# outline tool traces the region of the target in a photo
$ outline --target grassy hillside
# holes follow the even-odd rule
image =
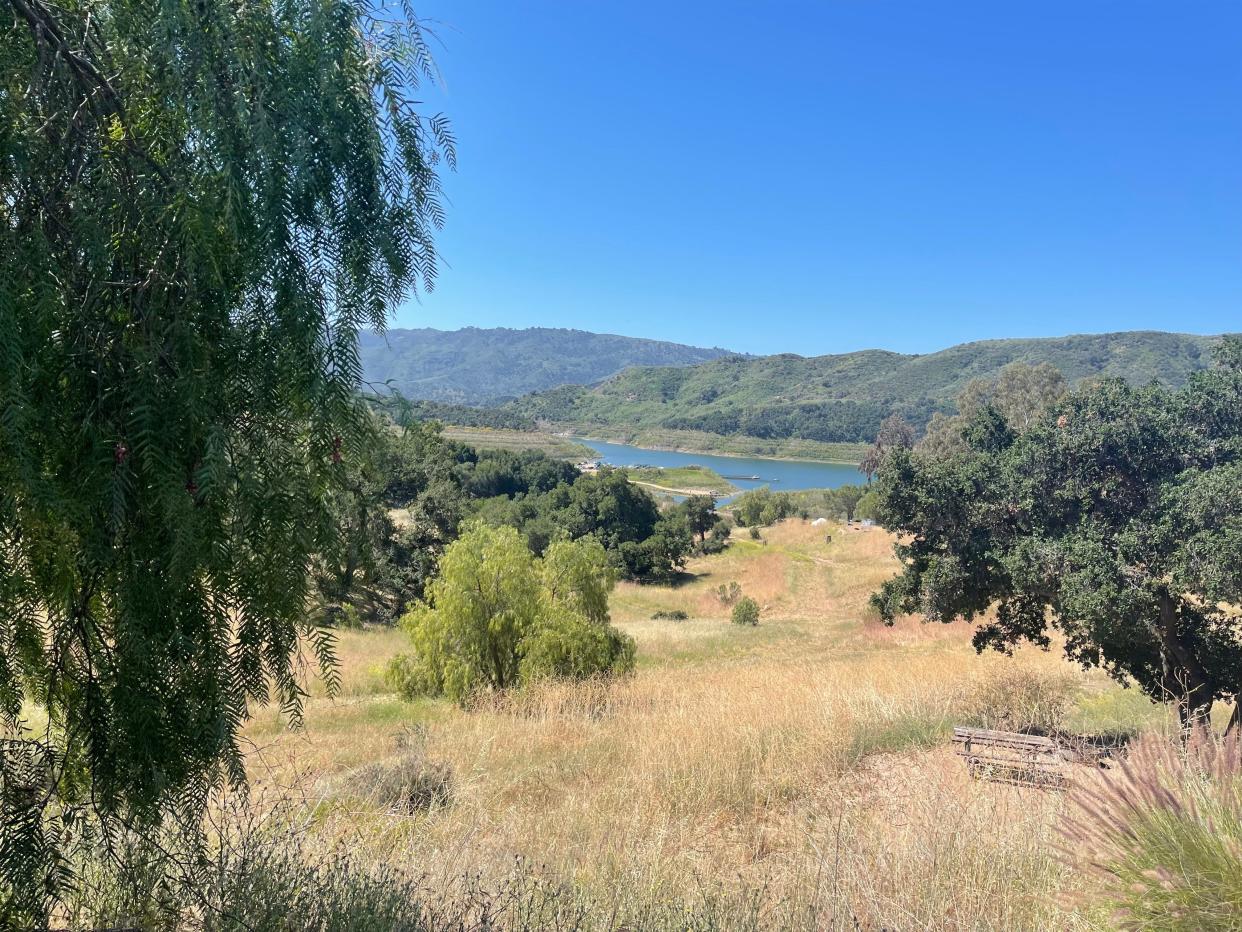
[[[488,404],[565,384],[588,384],[604,379],[630,366],[687,366],[726,356],[728,351],[687,346],[675,343],[566,329],[533,328],[520,330],[467,328],[455,331],[427,329],[392,329],[382,336],[366,333],[360,339],[360,352],[365,378],[376,392],[386,382],[408,398],[467,404]]]
[[[1045,339],[1011,339],[964,344],[927,355],[906,355],[876,350],[809,358],[788,354],[764,357],[726,357],[689,368],[633,368],[592,387],[568,386],[522,398],[506,407],[516,414],[559,424],[613,427],[632,432],[661,429],[773,440],[795,438],[831,443],[869,441],[883,418],[894,411],[922,426],[934,411],[953,411],[953,399],[971,379],[994,377],[1010,362],[1052,363],[1072,382],[1091,377],[1112,376],[1140,384],[1156,379],[1176,387],[1193,372],[1210,365],[1210,350],[1218,338],[1151,332],[1134,332]]]
[[[304,730],[290,729],[277,709],[259,710],[248,729],[251,774],[265,786],[294,786],[324,847],[343,846],[356,860],[425,877],[427,899],[450,908],[465,875],[487,890],[518,890],[512,909],[549,908],[530,877],[557,887],[559,907],[581,918],[576,924],[526,917],[526,928],[1082,929],[1104,927],[1069,901],[1084,879],[1053,856],[1062,794],[971,779],[948,743],[952,725],[966,722],[1004,727],[1053,717],[1074,730],[1102,731],[1162,722],[1164,712],[1137,693],[1033,648],[1011,657],[974,654],[967,625],[882,624],[867,610],[867,595],[896,568],[887,534],[789,521],[765,531],[762,543],[738,538],[726,553],[691,561],[688,578],[675,586],[621,584],[609,602],[612,619],[637,639],[640,666],[634,678],[619,682],[548,683],[506,696],[485,697],[467,711],[442,700],[402,703],[383,679],[384,664],[410,644],[402,630],[343,631],[340,638],[341,692],[334,701],[312,682]],[[759,627],[734,626],[716,588],[733,581],[761,604]],[[401,808],[408,785],[422,774],[447,784],[446,798],[428,808]],[[685,622],[653,620],[655,612],[680,610]]]
[[[579,462],[596,459],[595,451],[581,444],[567,438],[537,431],[512,430],[483,427],[447,426],[443,433],[446,438],[460,441],[478,449],[529,450],[539,450],[555,458]]]

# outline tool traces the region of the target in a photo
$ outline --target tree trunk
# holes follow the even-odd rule
[[[1210,714],[1216,690],[1210,677],[1191,647],[1182,640],[1177,631],[1180,614],[1176,601],[1166,590],[1159,593],[1159,619],[1155,627],[1160,649],[1163,671],[1164,688],[1173,698],[1176,705],[1180,724],[1185,733],[1199,728],[1210,726]]]
[[[1242,727],[1242,689],[1235,696],[1235,704],[1225,730],[1225,736],[1231,736],[1238,732]]]

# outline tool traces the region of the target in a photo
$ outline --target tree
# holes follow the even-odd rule
[[[388,623],[400,615],[405,603],[421,596],[444,547],[455,537],[467,503],[456,478],[457,456],[462,452],[444,440],[438,422],[411,422],[402,426],[376,425],[372,443],[344,464],[342,484],[330,493],[328,503],[338,532],[314,563],[314,576],[325,612],[329,620],[347,604],[368,621]]]
[[[630,482],[623,471],[606,468],[595,474],[582,475],[575,471],[573,484],[563,482],[545,494],[531,494],[508,501],[492,500],[484,503],[477,516],[491,524],[505,524],[520,529],[532,551],[539,556],[556,537],[564,535],[573,540],[593,536],[601,542],[616,567],[630,577],[641,579],[666,578],[682,568],[693,543],[684,512],[677,508],[662,516],[655,499],[646,490]]]
[[[1032,365],[1022,362],[1014,362],[1003,368],[995,381],[974,378],[957,397],[958,414],[948,415],[938,412],[933,416],[917,447],[928,455],[947,456],[964,448],[963,430],[985,407],[992,406],[1002,415],[1010,429],[1020,433],[1037,423],[1040,417],[1063,397],[1066,391],[1065,379],[1055,367],[1047,363]]]
[[[740,525],[754,527],[768,526],[793,514],[795,510],[793,499],[788,493],[774,492],[766,485],[744,493],[734,500],[733,514]]]
[[[555,541],[542,559],[535,557],[514,528],[479,525],[448,546],[440,563],[440,574],[428,588],[427,595],[401,621],[413,641],[414,653],[396,658],[390,669],[390,678],[406,696],[443,695],[462,703],[481,691],[504,690],[544,676],[576,677],[627,672],[634,666],[634,642],[608,623],[607,599],[616,579],[601,543],[593,539]]]
[[[1220,352],[1221,368],[1194,376],[1181,391],[1104,381],[1078,389],[1020,433],[990,404],[979,409],[963,431],[965,449],[945,459],[907,451],[895,453],[881,471],[878,485],[880,522],[898,534],[903,571],[873,598],[886,620],[912,611],[940,621],[982,618],[974,645],[1007,651],[1022,640],[1048,646],[1050,628],[1062,632],[1068,657],[1087,666],[1100,666],[1122,682],[1133,682],[1154,699],[1172,699],[1184,723],[1205,720],[1214,700],[1237,699],[1242,683],[1242,644],[1236,607],[1242,594],[1242,366],[1238,365],[1239,342],[1231,339]]]
[[[191,824],[213,786],[245,779],[238,735],[250,702],[274,699],[296,719],[301,696],[291,659],[306,634],[333,683],[331,638],[307,627],[308,565],[335,537],[329,498],[372,433],[359,408],[357,332],[383,326],[387,310],[420,282],[430,288],[437,268],[432,236],[443,218],[435,166],[454,152],[446,122],[418,114],[410,90],[432,67],[417,27],[355,1],[149,4],[126,0],[10,0],[0,24],[0,661],[0,715],[9,739],[24,734],[23,699],[38,704],[48,723],[26,751],[50,764],[51,792],[19,805],[6,795],[0,865],[3,922],[39,924],[66,872],[65,837],[81,837],[83,823],[145,825],[174,808]]]
[[[863,520],[875,520],[878,516],[879,500],[879,496],[873,488],[860,498],[857,503],[855,509],[855,514],[858,519]]]
[[[746,626],[754,626],[758,624],[760,611],[757,601],[750,597],[742,597],[733,607],[731,615],[732,624]]]
[[[864,474],[869,482],[882,466],[886,458],[892,453],[899,450],[908,450],[914,445],[916,434],[914,427],[897,413],[885,418],[881,424],[874,443],[859,466],[859,471]]]
[[[825,492],[825,499],[827,507],[835,512],[844,514],[848,521],[853,521],[858,503],[867,493],[867,487],[856,485],[845,485]]]
[[[715,509],[715,499],[709,495],[694,495],[686,498],[680,507],[685,516],[690,531],[699,536],[700,545],[705,543],[707,534],[712,530],[719,519]]]

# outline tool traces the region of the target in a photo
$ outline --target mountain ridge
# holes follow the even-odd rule
[[[556,425],[663,429],[772,440],[794,438],[829,443],[870,441],[883,418],[896,412],[921,427],[936,412],[953,413],[955,396],[974,378],[993,378],[1010,362],[1049,363],[1057,367],[1071,384],[1093,377],[1119,377],[1138,385],[1155,379],[1177,387],[1193,373],[1210,365],[1210,350],[1221,337],[1149,331],[972,341],[927,354],[902,354],[880,349],[810,357],[788,354],[754,357],[728,356],[685,368],[630,368],[590,386],[564,386],[519,398],[504,407],[528,418]]]
[[[594,384],[632,366],[687,366],[735,354],[719,347],[698,347],[661,340],[598,333],[570,328],[465,328],[449,331],[426,328],[391,328],[382,335],[367,331],[360,335],[360,355],[366,384],[371,392],[385,386],[413,399],[460,404],[493,405],[509,399],[566,384]]]

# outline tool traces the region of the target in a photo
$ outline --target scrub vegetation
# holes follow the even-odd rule
[[[1086,916],[1062,906],[1063,897],[1085,897],[1094,886],[1057,855],[1065,801],[1061,795],[972,780],[947,745],[950,728],[965,721],[1014,725],[1051,722],[1083,733],[1171,727],[1168,709],[1047,652],[1024,647],[1012,658],[974,653],[968,627],[903,620],[886,627],[867,606],[869,594],[896,569],[888,533],[833,525],[830,544],[818,528],[794,517],[767,529],[763,545],[736,536],[725,552],[689,560],[687,581],[671,585],[619,582],[608,600],[611,623],[637,644],[636,671],[623,679],[542,680],[517,690],[482,692],[465,708],[449,699],[400,700],[382,675],[392,658],[411,649],[403,632],[385,628],[340,631],[341,697],[333,700],[312,680],[304,730],[291,729],[277,708],[259,709],[248,730],[250,775],[259,786],[296,786],[314,818],[297,837],[298,857],[273,858],[270,884],[290,884],[288,871],[313,871],[348,850],[348,870],[335,882],[363,884],[367,877],[398,878],[411,898],[402,917],[436,909],[448,917],[487,907],[517,926],[525,915],[562,916],[568,928],[856,928],[1091,928]],[[748,597],[762,610],[758,627],[732,625],[732,607]],[[424,805],[394,806],[394,787],[415,786]],[[744,594],[730,606],[715,591],[731,582]],[[658,611],[686,613],[677,623],[651,618]],[[417,760],[410,764],[410,734],[417,734]]]

